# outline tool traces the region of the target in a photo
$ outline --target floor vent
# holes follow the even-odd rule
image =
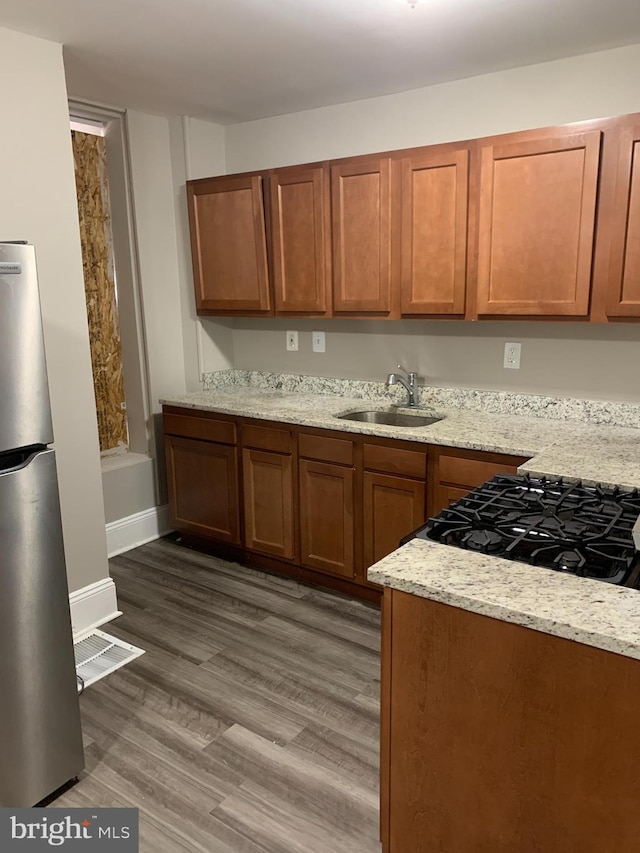
[[[142,655],[145,651],[101,631],[95,629],[87,634],[78,638],[74,642],[74,650],[77,675],[82,679],[85,688],[89,686]]]

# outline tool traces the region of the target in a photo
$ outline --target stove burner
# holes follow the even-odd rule
[[[495,531],[487,530],[471,530],[466,536],[464,540],[465,545],[470,549],[484,553],[497,553],[501,551],[503,547],[503,539],[501,535]]]
[[[564,551],[555,558],[554,563],[558,569],[575,573],[586,564],[585,558],[576,550]]]
[[[618,490],[517,475],[498,475],[431,519],[422,527],[404,539],[402,544],[415,536],[475,551],[615,584],[640,585],[640,562],[632,539],[632,529],[640,513],[640,492],[623,493]]]

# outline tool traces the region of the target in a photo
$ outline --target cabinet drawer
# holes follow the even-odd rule
[[[306,458],[346,465],[353,465],[353,442],[348,440],[339,439],[313,435],[301,434],[299,437],[299,455]]]
[[[482,484],[498,473],[516,474],[517,466],[493,462],[460,458],[443,455],[439,457],[439,482],[465,486],[473,488]]]
[[[164,434],[211,441],[231,445],[236,444],[236,425],[232,422],[203,417],[182,415],[167,413],[163,415]]]
[[[426,476],[426,454],[416,451],[368,444],[364,444],[364,465],[365,469],[403,475],[423,480]]]
[[[293,440],[291,431],[269,427],[247,425],[242,427],[242,443],[244,447],[248,447],[280,453],[288,454],[292,452],[293,448]]]

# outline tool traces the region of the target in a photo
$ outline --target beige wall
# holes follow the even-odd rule
[[[103,464],[103,484],[106,522],[110,523],[147,510],[166,501],[166,491],[164,483],[159,398],[201,389],[200,373],[231,367],[232,330],[230,321],[211,321],[205,325],[196,317],[191,265],[185,183],[189,178],[224,173],[224,127],[186,117],[165,117],[128,110],[127,117],[132,195],[139,266],[139,279],[143,312],[143,335],[146,347],[147,377],[151,427],[155,435],[150,450],[153,458],[131,453],[126,459],[108,459]]]
[[[226,145],[227,172],[234,172],[461,139],[640,111],[640,44],[628,47],[524,67],[407,92],[234,125],[227,128]]]
[[[182,266],[181,279],[181,290],[183,297],[183,321],[185,345],[195,352],[196,362],[191,370],[187,369],[187,386],[189,391],[201,389],[201,374],[232,367],[233,355],[233,320],[198,319],[196,315],[186,195],[186,181],[225,173],[225,128],[221,125],[192,118],[171,119],[174,132],[172,149],[173,155],[173,171],[178,229],[179,254]]]
[[[236,320],[233,343],[235,367],[380,379],[401,359],[417,369],[426,380],[437,384],[626,400],[640,400],[639,355],[640,327],[626,324],[606,327],[577,324],[523,323],[393,322]],[[640,111],[640,44],[629,47],[527,67],[403,93],[227,127],[227,172],[234,172],[439,142]],[[522,366],[519,371],[503,369],[503,350],[505,341],[522,341]],[[310,331],[322,327],[327,333],[327,354],[311,354]],[[285,329],[301,329],[300,352],[287,354],[284,345]]]
[[[590,326],[585,324],[520,322],[492,323],[405,321],[350,321],[237,320],[234,336],[235,366],[241,368],[383,381],[398,362],[420,373],[420,383],[611,400],[640,402],[640,374],[638,368],[640,349],[640,325]],[[521,370],[503,368],[504,343],[508,341],[522,342]],[[314,354],[311,349],[311,332],[316,329],[326,331],[326,354]],[[285,333],[287,329],[299,329],[299,352],[292,353],[285,351]]]
[[[70,590],[74,591],[108,576],[98,440],[92,380],[68,112],[61,46],[0,28],[0,77],[3,81],[2,110],[5,117],[0,135],[0,161],[2,165],[2,200],[0,204],[0,233],[3,239],[26,239],[36,246],[56,448],[65,546]]]

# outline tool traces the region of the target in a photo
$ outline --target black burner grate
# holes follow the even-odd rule
[[[498,475],[432,519],[423,527],[406,538],[403,543],[416,536],[476,551],[616,584],[635,585],[640,570],[632,536],[632,529],[640,513],[640,492],[627,493],[617,490],[525,476]]]

